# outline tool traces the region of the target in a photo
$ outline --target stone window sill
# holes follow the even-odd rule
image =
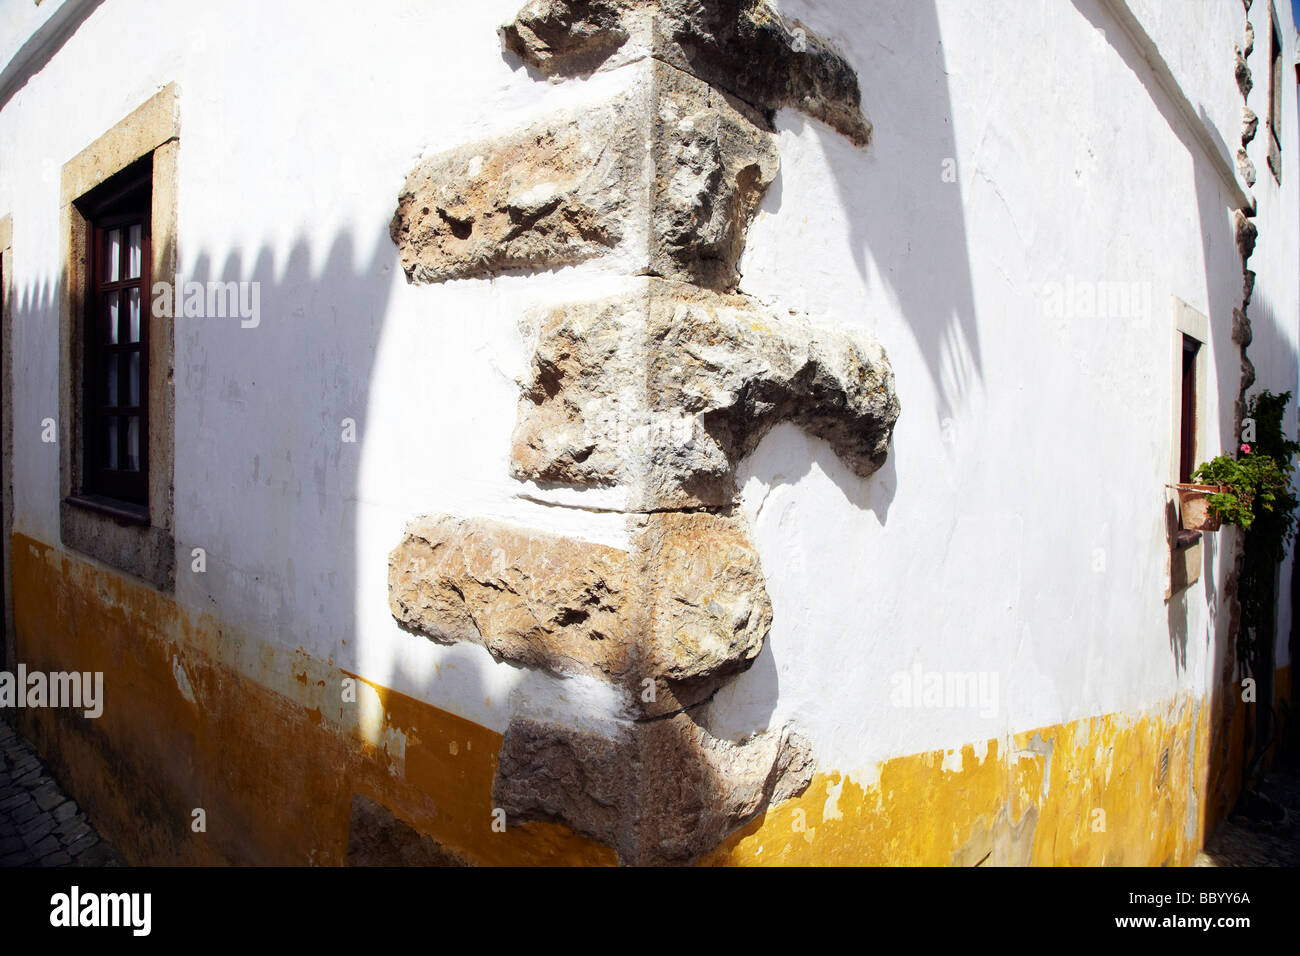
[[[1202,532],[1194,532],[1180,531],[1171,549],[1171,568],[1170,597],[1187,588],[1199,580],[1202,567]]]
[[[64,500],[67,504],[114,518],[124,523],[147,526],[151,523],[148,507],[123,502],[97,495],[70,495]]]

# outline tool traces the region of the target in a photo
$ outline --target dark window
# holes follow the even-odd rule
[[[1280,147],[1281,141],[1282,109],[1282,46],[1279,32],[1275,22],[1271,29],[1270,58],[1270,110],[1269,125],[1275,143]]]
[[[147,158],[111,178],[77,203],[87,223],[88,277],[84,334],[85,352],[82,434],[84,438],[83,493],[148,508],[148,390],[151,186],[151,160]]]
[[[1268,165],[1279,185],[1281,177],[1281,163],[1280,158],[1282,125],[1283,93],[1282,85],[1283,69],[1282,63],[1283,49],[1275,12],[1270,8],[1272,16],[1270,28],[1270,57],[1268,119],[1269,136],[1268,149]]]
[[[1196,417],[1197,413],[1196,390],[1196,364],[1200,343],[1196,340],[1184,334],[1182,338],[1182,374],[1181,393],[1179,481],[1188,483],[1196,466]]]

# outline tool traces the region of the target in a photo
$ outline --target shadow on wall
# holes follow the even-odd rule
[[[239,622],[238,630],[273,641],[287,656],[297,647],[339,650],[335,660],[360,660],[358,594],[384,576],[359,565],[359,481],[375,358],[399,265],[386,218],[355,235],[346,230],[334,235],[322,260],[314,261],[310,249],[324,245],[300,236],[280,262],[270,247],[219,254],[182,249],[187,280],[260,282],[261,321],[252,329],[228,319],[177,318],[175,370],[177,445],[176,495],[178,579],[186,575],[193,546],[208,549],[207,571],[199,582],[178,580],[178,596],[196,611]],[[941,175],[956,151],[942,45],[934,3],[873,2],[847,5],[834,33],[857,40],[845,46],[859,71],[866,111],[877,124],[873,145],[864,153],[819,127],[820,137],[849,226],[848,238],[864,282],[871,276],[868,257],[899,303],[933,383],[939,420],[954,414],[983,375],[960,181],[945,183]],[[760,446],[749,469],[772,485],[795,481],[815,465],[835,481],[852,503],[884,522],[896,482],[893,450],[884,468],[865,483],[851,476],[825,443],[813,440]],[[175,768],[177,790],[192,787],[199,743],[185,726],[158,721],[145,756],[115,762],[142,794],[159,793],[159,785],[144,778],[160,764]],[[1198,162],[1196,175],[1207,271],[1236,259],[1230,215],[1214,172]],[[56,327],[61,284],[14,290],[15,354]],[[434,707],[488,692],[490,661],[479,649],[459,654],[454,690],[430,675],[421,686]],[[322,770],[292,761],[276,769],[287,815],[310,811]],[[767,725],[777,699],[777,669],[770,642],[746,676],[753,684],[755,729]],[[367,662],[366,680],[392,687],[402,662],[388,657],[386,671]],[[233,861],[258,860],[252,835],[240,837],[226,850]],[[1220,361],[1220,394],[1236,394],[1238,362]],[[1216,614],[1215,631],[1227,634],[1228,606],[1215,600],[1209,572],[1203,583]],[[223,529],[224,547],[180,537],[193,528]],[[1178,668],[1186,665],[1186,639],[1171,616],[1171,645]],[[94,730],[55,711],[60,734],[89,735]],[[419,440],[421,419],[446,413],[440,408],[410,408],[413,440]],[[1236,303],[1210,299],[1211,317],[1222,328]],[[1149,73],[1137,53],[1121,41],[1121,54],[1139,77]],[[1151,94],[1176,132],[1183,128],[1159,89]],[[215,745],[231,753],[265,742],[229,739]],[[1094,24],[1104,19],[1095,1],[1075,3]],[[329,782],[345,804],[350,797],[349,781]],[[345,418],[355,421],[357,442],[342,440]],[[440,502],[429,499],[419,510],[436,512]],[[428,641],[403,632],[401,641]],[[872,37],[889,36],[888,50]],[[281,669],[274,682],[293,680]]]
[[[811,127],[829,172],[847,227],[846,241],[863,284],[870,288],[873,274],[886,284],[927,368],[935,396],[936,426],[959,411],[983,376],[961,182],[952,119],[952,106],[935,3],[871,0],[839,7],[833,20],[802,4],[782,9],[833,41],[857,71],[864,110],[874,128],[870,145],[862,150],[827,127],[793,110],[782,111],[778,122],[801,136]],[[815,468],[826,475],[854,507],[885,525],[898,485],[896,444],[881,469],[867,479],[858,478],[842,464],[828,444],[786,423],[773,429],[738,469],[740,483],[754,477],[771,495],[784,485],[795,485]],[[767,728],[779,698],[777,649],[771,636],[752,668],[736,680],[729,705],[739,709],[726,720],[726,734],[733,739]],[[782,207],[785,172],[780,171],[762,205],[773,213]],[[898,379],[903,422],[921,407],[907,399],[913,385]],[[837,576],[808,567],[808,580],[829,581]],[[833,560],[831,551],[810,555],[808,561]],[[887,354],[895,353],[898,343],[882,341]]]
[[[945,185],[940,177],[945,162],[956,155],[941,39],[934,4],[863,3],[848,11],[832,33],[858,67],[866,111],[875,124],[873,143],[864,154],[819,128],[818,145],[824,152],[849,223],[849,236],[863,280],[870,278],[868,255],[896,299],[927,366],[937,395],[940,420],[958,409],[981,376],[982,368],[960,182]],[[1233,309],[1241,305],[1241,263],[1236,244],[1231,195],[1146,60],[1097,0],[1073,0],[1078,14],[1105,36],[1129,70],[1145,84],[1153,104],[1185,146],[1193,170],[1216,380],[1209,385],[1222,398],[1217,428],[1220,447],[1233,447],[1234,404],[1241,382],[1240,354],[1230,335]],[[1200,586],[1212,620],[1204,632],[1188,633],[1188,592],[1177,594],[1167,604],[1171,665],[1180,674],[1188,669],[1190,641],[1203,642],[1212,678],[1205,706],[1210,742],[1204,785],[1206,836],[1230,806],[1239,790],[1241,709],[1233,680],[1236,620],[1232,602],[1221,598],[1215,584],[1221,574],[1230,593],[1240,537],[1229,531],[1207,544]],[[773,434],[746,467],[771,487],[795,480],[809,468],[796,440]],[[776,697],[778,669],[769,643],[749,674],[741,678],[746,726],[765,726],[773,711],[760,704]],[[1278,328],[1259,324],[1254,340],[1275,347],[1290,340]],[[884,93],[906,89],[905,110],[884,98]],[[837,482],[848,498],[862,507],[853,485]],[[789,124],[800,131],[808,122],[790,113]],[[910,414],[905,382],[899,382],[905,414]],[[1231,55],[1221,64],[1227,82],[1231,82]],[[893,478],[883,471],[869,484]],[[779,191],[769,201],[780,204]]]
[[[874,125],[871,144],[863,150],[824,125],[795,110],[782,110],[777,123],[800,137],[811,130],[830,176],[848,230],[844,238],[863,283],[869,290],[874,275],[886,284],[927,368],[934,393],[937,427],[961,409],[982,376],[968,243],[949,92],[935,3],[872,1],[839,6],[833,19],[805,5],[783,6],[783,12],[830,39],[857,71],[864,112]],[[826,476],[858,513],[870,513],[884,526],[898,486],[896,443],[878,472],[863,480],[850,472],[828,444],[787,422],[774,427],[737,469],[739,486],[754,478],[765,491],[754,524],[769,503],[781,501],[780,488],[797,485],[815,470]],[[733,741],[770,729],[780,696],[781,629],[778,621],[751,667],[719,693],[720,707],[706,706],[699,718],[708,730]],[[834,549],[809,549],[805,578],[829,589],[840,576],[838,566],[819,571],[818,562],[838,562]],[[774,214],[782,209],[786,172],[781,170],[761,206]],[[920,403],[908,403],[909,383],[898,379],[902,421],[917,413]],[[801,617],[799,609],[775,605],[774,613]],[[881,343],[892,357],[898,344],[887,340]],[[781,574],[782,566],[764,567],[767,575]]]
[[[54,12],[44,24],[32,34],[12,58],[12,62],[22,62],[26,65],[19,73],[19,80],[37,74],[62,48],[66,42],[101,4],[105,0],[83,0],[76,3],[66,3]],[[0,86],[0,110],[4,107],[23,85],[16,79]]]
[[[205,250],[184,258],[184,279],[201,283],[251,281],[259,284],[262,317],[256,328],[217,318],[176,317],[176,342],[178,597],[206,601],[211,612],[252,599],[262,602],[240,613],[285,647],[321,647],[320,628],[341,649],[353,641],[358,474],[374,356],[388,304],[396,251],[382,228],[369,241],[369,260],[357,262],[357,244],[347,231],[335,235],[323,259],[313,264],[309,239],[300,235],[279,264],[266,246],[246,258],[239,249],[227,253],[219,265]],[[180,538],[187,528],[218,528],[233,551],[226,560],[209,554],[209,568],[197,591],[180,580],[189,565],[190,550],[205,543]],[[354,436],[348,433],[347,419],[355,423]],[[213,577],[213,564],[226,575]],[[243,529],[233,541],[230,528]]]
[[[845,239],[864,284],[870,287],[872,266],[892,294],[926,364],[937,397],[936,420],[940,425],[962,407],[967,394],[983,377],[960,176],[938,17],[933,2],[897,3],[873,0],[838,10],[834,22],[812,22],[810,26],[833,39],[858,72],[864,111],[875,126],[870,145],[862,150],[827,127],[794,110],[784,110],[779,120],[800,135],[811,126],[828,168],[849,230]],[[778,427],[741,467],[770,486],[798,482],[815,462],[860,510],[870,509],[883,526],[897,487],[895,446],[879,472],[862,480],[838,464],[826,443]],[[779,171],[761,207],[775,213],[782,205],[784,172]],[[907,383],[899,381],[905,417],[916,413],[907,400]],[[785,13],[795,18],[813,12],[792,7]],[[873,38],[890,36],[888,49]],[[885,94],[907,89],[906,98]],[[888,354],[893,343],[882,342]]]
[[[286,650],[307,647],[317,658],[343,662],[370,683],[387,688],[408,687],[435,706],[456,714],[457,702],[486,699],[500,690],[500,680],[486,672],[496,666],[478,646],[444,645],[441,667],[421,676],[402,666],[402,651],[371,653],[359,642],[362,630],[398,626],[387,614],[387,568],[366,545],[362,525],[377,513],[360,513],[360,471],[370,440],[369,404],[379,385],[371,378],[394,283],[405,284],[387,218],[362,242],[346,231],[335,236],[324,259],[313,264],[305,237],[296,241],[280,269],[265,248],[246,266],[238,253],[227,255],[219,269],[204,252],[196,256],[192,279],[230,280],[245,274],[262,283],[265,334],[254,340],[255,330],[232,329],[227,333],[250,344],[240,350],[246,368],[227,368],[225,382],[202,350],[177,359],[177,381],[187,381],[191,408],[215,402],[234,410],[257,407],[269,413],[257,432],[277,436],[275,446],[249,450],[229,479],[233,487],[255,487],[253,514],[240,507],[239,525],[255,529],[245,541],[236,573],[244,578],[241,592],[208,595],[214,610],[252,597],[269,596],[275,603],[260,609],[262,630]],[[189,494],[177,484],[177,511],[195,513],[197,526],[222,526],[237,515],[209,514],[210,497],[200,490],[205,478],[195,474]],[[198,415],[200,440],[216,449],[248,448],[237,417],[223,416],[224,433],[207,416]],[[424,432],[420,423],[446,414],[447,404],[425,407],[404,405],[414,441]],[[440,510],[444,503],[431,495],[401,520]],[[402,630],[396,644],[427,644],[431,638]],[[430,307],[430,326],[453,320]],[[178,561],[184,561],[192,543],[178,541]],[[437,304],[436,291],[425,290],[426,308]],[[385,545],[395,547],[400,541],[400,528]],[[384,607],[384,618],[376,622],[373,608]],[[343,437],[353,422],[355,441]],[[450,365],[457,360],[450,354],[438,359]],[[178,427],[184,422],[178,393]],[[384,447],[385,459],[401,451]]]
[[[946,66],[936,7],[933,2],[898,3],[890,0],[840,5],[833,24],[811,23],[835,38],[858,72],[864,111],[874,124],[871,144],[865,151],[818,125],[819,138],[849,229],[847,239],[863,282],[870,285],[870,259],[894,298],[924,360],[936,394],[938,421],[951,417],[982,377],[982,363],[973,292],[969,249]],[[787,113],[797,130],[810,123],[800,114]],[[906,391],[902,392],[902,407],[910,414]]]
[[[376,352],[400,269],[386,218],[361,234],[344,228],[326,242],[301,235],[290,245],[215,253],[182,245],[182,281],[257,283],[257,318],[177,315],[174,347],[176,600],[184,614],[175,615],[161,601],[142,607],[135,625],[143,645],[170,647],[204,706],[194,718],[178,678],[130,688],[132,703],[93,722],[61,708],[28,713],[27,731],[64,784],[92,814],[131,813],[131,819],[97,819],[110,839],[135,842],[140,862],[164,863],[207,852],[234,863],[289,862],[261,819],[249,819],[247,801],[269,801],[325,832],[364,784],[319,765],[319,749],[287,747],[283,734],[312,715],[297,699],[295,679],[304,666],[370,661],[358,645],[359,594],[367,585],[359,561],[359,480]],[[57,373],[57,328],[66,279],[13,288],[16,454],[50,458],[26,465],[18,504],[57,514],[58,450],[40,442],[41,419],[57,415],[57,392],[44,397],[34,359]],[[17,659],[49,670],[88,666],[115,625],[78,616],[69,645],[44,632],[55,615],[29,606],[26,630],[17,634]],[[203,657],[239,661],[243,671],[277,699],[265,733],[247,737],[242,721],[231,716],[232,680],[207,681],[214,668]],[[453,701],[487,693],[482,653],[460,656],[451,691],[431,677],[426,686],[431,703],[454,712]],[[214,823],[206,849],[198,851],[177,807],[205,806]],[[387,669],[368,667],[366,681],[391,688],[402,662],[394,656]],[[16,512],[16,531],[33,534],[32,515]],[[204,548],[206,568],[197,574],[192,559],[193,548]],[[86,775],[89,766],[103,766],[111,780]],[[322,688],[318,694],[337,703],[338,688]],[[145,665],[143,658],[125,662],[125,674]],[[111,661],[106,661],[107,694],[113,695]],[[413,423],[437,409],[411,409]],[[346,439],[347,418],[355,422],[355,442]]]
[[[1220,176],[1187,126],[1187,121],[1158,83],[1147,60],[1097,0],[1072,0],[1077,11],[1096,29],[1102,32],[1133,74],[1141,80],[1171,131],[1185,144],[1193,169],[1210,326],[1210,339],[1216,379],[1211,385],[1220,398],[1217,432],[1218,448],[1231,449],[1236,446],[1236,401],[1242,381],[1241,351],[1231,338],[1233,310],[1242,306],[1242,264],[1236,241],[1233,201]],[[1232,596],[1241,548],[1241,534],[1231,529],[1209,536],[1200,586],[1213,623],[1204,635],[1188,633],[1186,593],[1175,595],[1168,603],[1169,642],[1175,669],[1186,670],[1189,640],[1204,640],[1211,680],[1205,703],[1209,742],[1204,784],[1205,810],[1202,836],[1206,840],[1234,803],[1244,783],[1245,759],[1241,737],[1246,716],[1235,681],[1236,669],[1235,648],[1239,619]],[[1263,321],[1254,328],[1254,341],[1273,350],[1291,341],[1273,321]],[[1232,155],[1213,126],[1205,123],[1210,136],[1226,155]],[[1247,311],[1253,316],[1273,314],[1255,295],[1256,307]],[[1221,66],[1225,79],[1232,76],[1232,57],[1224,56]],[[1214,585],[1221,570],[1225,580],[1222,599]],[[1289,365],[1296,364],[1295,349],[1287,344]]]

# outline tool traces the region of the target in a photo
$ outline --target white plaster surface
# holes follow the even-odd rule
[[[1097,2],[882,2],[782,0],[780,8],[834,41],[858,71],[875,139],[865,152],[794,111],[778,114],[782,171],[749,235],[741,289],[768,303],[875,333],[891,356],[903,411],[888,465],[866,482],[851,475],[824,444],[787,425],[773,430],[739,474],[776,613],[770,643],[750,672],[719,693],[708,720],[733,738],[792,719],[813,742],[820,764],[868,779],[889,755],[946,748],[1096,713],[1145,710],[1176,695],[1206,693],[1235,532],[1208,537],[1201,581],[1166,602],[1165,489],[1171,458],[1172,297],[1211,316],[1209,430],[1227,448],[1239,369],[1229,325],[1242,291],[1227,191],[1120,31],[1093,26],[1107,15]],[[261,281],[261,323],[178,318],[175,347],[177,600],[242,632],[306,653],[501,731],[517,708],[599,724],[617,705],[605,692],[495,663],[480,647],[444,647],[398,629],[387,609],[386,558],[408,519],[429,511],[492,517],[618,545],[627,540],[622,521],[593,496],[577,508],[539,504],[507,472],[525,308],[617,292],[627,267],[617,256],[551,272],[415,287],[405,283],[387,227],[405,176],[421,156],[526,125],[562,108],[604,101],[639,77],[634,65],[566,83],[537,81],[502,50],[496,31],[521,1],[376,3],[231,0],[222,4],[105,2],[0,111],[0,209],[14,219],[16,531],[58,543],[58,448],[40,443],[40,420],[58,413],[59,167],[169,81],[180,87],[179,220],[181,271],[190,278]],[[1276,188],[1266,165],[1266,32],[1257,23],[1255,107],[1262,129],[1251,150],[1260,178],[1253,358],[1263,387],[1296,389],[1297,142],[1294,70],[1287,67],[1283,187]],[[1137,0],[1132,7],[1218,135],[1235,148],[1240,112],[1230,50],[1244,23],[1241,0],[1207,0],[1178,8]],[[998,710],[894,706],[890,677],[915,670],[995,675]],[[1128,316],[1052,314],[1051,288],[1139,282],[1144,306]],[[190,574],[187,554],[206,548],[207,573]],[[342,419],[356,419],[358,442],[341,442]],[[1294,62],[1295,38],[1287,15],[1287,64]],[[135,57],[113,57],[127,36]]]

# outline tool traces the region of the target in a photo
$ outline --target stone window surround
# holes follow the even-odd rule
[[[86,221],[74,203],[96,186],[145,156],[153,156],[151,282],[174,282],[176,270],[177,151],[179,147],[179,101],[175,84],[169,84],[79,153],[62,167],[60,199],[60,233],[63,243],[64,294],[60,303],[60,540],[66,546],[140,578],[165,592],[174,590],[175,552],[173,513],[174,416],[173,353],[173,314],[153,315],[152,302],[146,307],[150,326],[149,369],[150,418],[147,438],[150,467],[148,520],[76,497],[82,486],[82,372],[84,301],[87,274]]]
[[[1174,318],[1171,377],[1172,383],[1171,448],[1169,462],[1169,484],[1179,482],[1179,450],[1181,442],[1181,428],[1182,340],[1184,335],[1201,343],[1196,355],[1195,382],[1198,410],[1195,428],[1195,444],[1198,459],[1203,458],[1201,451],[1206,445],[1207,417],[1201,411],[1207,394],[1209,330],[1209,318],[1175,295],[1172,302]],[[1179,520],[1176,490],[1168,489],[1171,508],[1168,588],[1165,595],[1166,600],[1199,580],[1203,562],[1203,537],[1198,537],[1194,543],[1180,545],[1178,541]]]
[[[1281,105],[1284,99],[1282,88],[1286,81],[1286,69],[1281,64],[1285,49],[1282,39],[1283,34],[1275,5],[1270,1],[1267,18],[1269,34],[1268,47],[1268,116],[1265,124],[1269,131],[1267,163],[1277,183],[1281,186],[1281,159],[1280,126],[1283,121]],[[1275,60],[1278,64],[1278,70],[1274,70]]]

